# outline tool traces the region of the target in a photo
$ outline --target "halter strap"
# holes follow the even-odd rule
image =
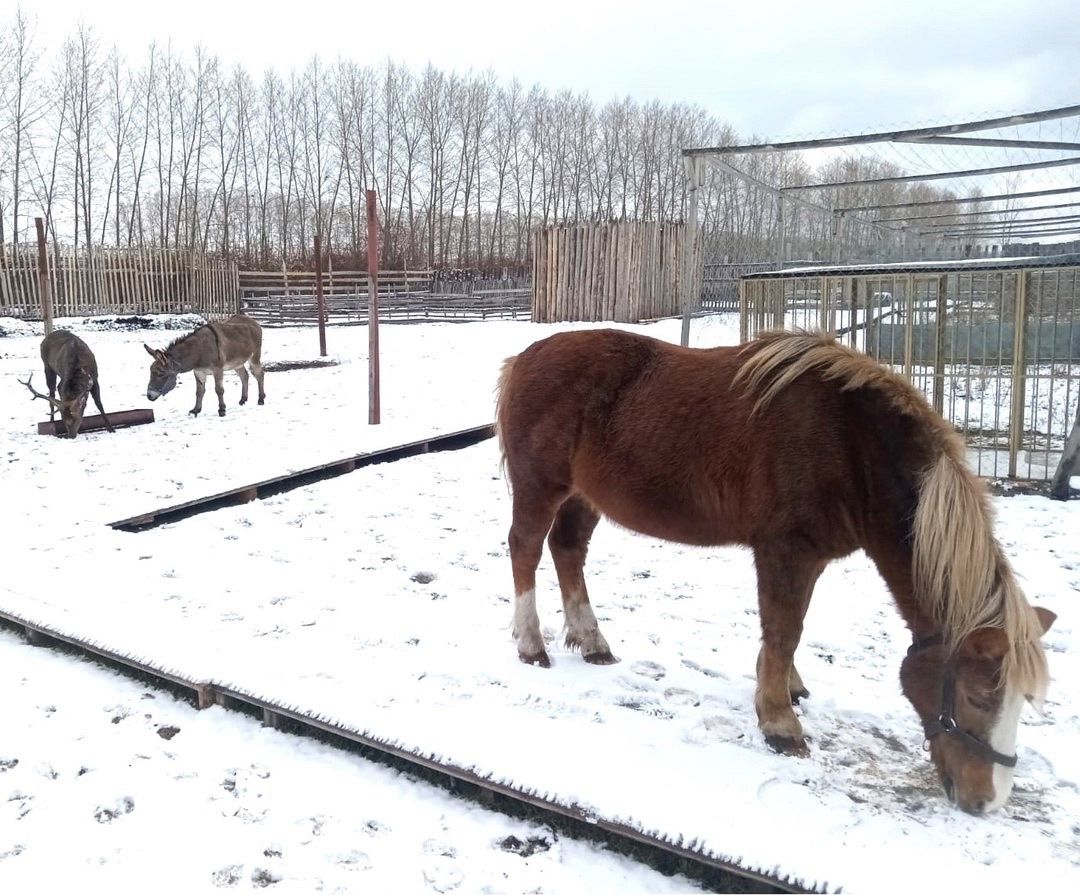
[[[937,719],[923,724],[927,740],[942,734],[949,735],[963,742],[967,748],[986,760],[1011,768],[1017,765],[1017,756],[1004,754],[995,750],[992,746],[960,728],[954,719],[955,699],[955,685],[956,671],[954,658],[950,656],[946,662],[942,684],[942,697],[941,708]],[[915,639],[907,651],[909,656],[921,651],[944,643],[943,633]]]

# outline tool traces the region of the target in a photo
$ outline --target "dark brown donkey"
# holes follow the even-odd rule
[[[908,382],[869,358],[816,333],[769,333],[739,348],[688,349],[622,331],[594,330],[559,334],[536,343],[503,365],[496,420],[514,503],[509,539],[515,590],[515,630],[521,661],[549,665],[535,606],[535,574],[545,536],[555,564],[565,610],[566,642],[594,664],[616,662],[590,607],[583,571],[589,539],[601,515],[637,532],[694,545],[743,544],[752,548],[757,571],[762,643],[757,664],[756,710],[766,742],[789,755],[808,752],[792,703],[807,694],[793,662],[814,584],[828,562],[862,548],[874,561],[915,639],[900,671],[902,688],[922,720],[933,760],[949,798],[977,815],[1001,806],[1011,792],[1017,726],[1024,699],[1040,700],[1049,676],[1040,640],[1055,614],[1028,605],[995,538],[985,487],[966,467],[964,442]]]
[[[76,438],[81,427],[88,396],[92,397],[110,433],[115,431],[102,406],[95,356],[85,342],[71,332],[56,329],[42,340],[40,351],[49,395],[44,395],[31,386],[32,376],[24,383],[36,398],[47,400],[50,404],[50,421],[54,420],[56,411],[60,412],[68,437]],[[55,396],[59,391],[59,401]]]
[[[207,374],[213,373],[220,417],[225,415],[223,376],[225,371],[235,369],[241,379],[242,389],[239,405],[247,403],[249,376],[243,364],[248,364],[258,383],[258,405],[265,403],[264,374],[261,359],[262,329],[256,321],[244,315],[237,315],[225,320],[208,323],[175,340],[164,350],[143,346],[153,359],[146,396],[152,401],[172,390],[179,374],[194,371],[196,382],[196,402],[190,414],[197,415],[201,412]]]

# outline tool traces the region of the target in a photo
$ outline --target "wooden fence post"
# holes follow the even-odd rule
[[[50,287],[47,253],[44,226],[44,220],[38,216],[35,220],[38,246],[38,280],[39,294],[42,307],[46,335],[53,331],[53,311]]]
[[[324,357],[327,355],[325,326],[326,320],[326,311],[322,279],[322,264],[321,241],[320,235],[316,234],[314,238],[315,268],[315,285],[317,305],[320,352],[320,356]]]
[[[376,192],[369,189],[366,193],[366,208],[368,243],[368,270],[369,292],[368,322],[369,340],[369,424],[379,424],[381,420],[378,311],[378,226],[376,208]]]

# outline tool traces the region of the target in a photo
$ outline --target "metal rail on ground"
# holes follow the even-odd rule
[[[359,454],[263,480],[174,505],[154,510],[110,523],[111,528],[124,531],[137,532],[206,512],[265,498],[347,473],[366,466],[392,461],[427,453],[459,449],[469,447],[494,436],[494,424],[486,424],[404,444]]]
[[[147,683],[172,691],[189,691],[192,702],[201,710],[216,705],[228,711],[239,711],[261,717],[263,726],[305,736],[326,737],[360,750],[365,756],[413,774],[491,809],[545,823],[571,836],[591,839],[666,872],[682,872],[717,891],[786,893],[830,891],[824,887],[807,888],[791,880],[740,866],[736,862],[693,850],[692,843],[670,842],[647,834],[619,822],[599,817],[578,806],[561,804],[515,788],[488,780],[465,768],[420,755],[366,733],[313,716],[215,681],[190,679],[122,655],[106,647],[52,629],[0,608],[0,625],[21,631],[34,646],[63,646]]]

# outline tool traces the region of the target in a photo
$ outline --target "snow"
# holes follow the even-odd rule
[[[190,376],[155,406],[157,424],[67,441],[32,434],[40,411],[11,374],[35,369],[37,337],[19,334],[0,340],[0,430],[9,433],[3,446],[5,575],[0,585],[0,607],[191,678],[216,681],[480,773],[494,780],[765,870],[851,891],[906,891],[925,880],[1005,892],[1023,885],[1062,886],[1080,866],[1080,703],[1067,683],[1078,676],[1069,603],[1080,589],[1080,505],[1029,497],[997,498],[998,533],[1032,600],[1060,614],[1047,638],[1053,679],[1043,718],[1028,708],[1021,721],[1016,789],[1005,810],[987,819],[970,818],[947,805],[925,756],[914,712],[899,693],[898,668],[909,638],[872,566],[861,553],[831,566],[818,584],[797,662],[812,695],[800,710],[813,754],[804,761],[771,754],[757,730],[751,697],[758,632],[752,562],[742,549],[705,550],[653,541],[602,523],[593,539],[587,574],[600,625],[621,664],[594,668],[560,647],[561,609],[550,559],[540,565],[537,600],[555,666],[548,671],[519,664],[511,637],[510,571],[505,542],[510,506],[494,443],[369,467],[331,481],[135,534],[112,531],[106,522],[362,451],[490,422],[499,361],[560,327],[493,322],[383,328],[383,427],[366,426],[366,331],[329,330],[336,366],[266,375],[267,405],[237,407],[238,380],[226,377],[227,416],[187,417],[193,390]],[[105,410],[145,406],[145,333],[101,331],[84,336],[98,354]],[[317,337],[311,329],[266,332],[267,361],[313,359]],[[695,320],[692,341],[703,346],[737,341],[737,322],[728,316]],[[677,342],[679,320],[632,328]],[[350,824],[356,816],[333,804],[321,813]],[[21,862],[21,855],[0,861],[0,877]],[[0,825],[0,855],[11,835]]]

